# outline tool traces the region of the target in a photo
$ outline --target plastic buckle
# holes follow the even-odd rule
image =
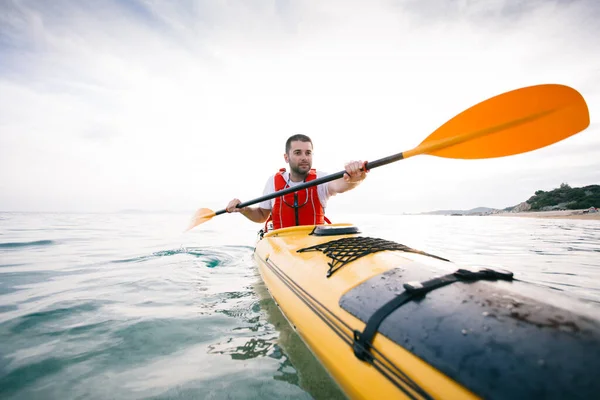
[[[412,293],[416,293],[424,289],[424,287],[422,283],[417,281],[411,281],[413,282],[408,282],[403,284],[404,289],[408,292]]]
[[[353,349],[355,356],[359,359],[363,361],[372,362],[374,357],[369,353],[368,349],[369,345],[363,341],[362,336],[362,332],[354,329],[353,334],[354,340],[353,345]]]

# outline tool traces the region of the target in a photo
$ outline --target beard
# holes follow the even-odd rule
[[[311,168],[311,165],[309,164],[301,166],[300,164],[294,164],[290,163],[289,165],[290,167],[290,171],[297,175],[306,176],[307,176]]]

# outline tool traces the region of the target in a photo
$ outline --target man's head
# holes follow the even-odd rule
[[[312,152],[313,148],[311,139],[307,136],[302,134],[297,134],[290,137],[286,142],[286,152],[284,156],[285,161],[289,164],[290,171],[296,175],[306,176],[312,167]]]
[[[302,134],[295,134],[288,138],[286,142],[285,153],[288,155],[292,147],[292,142],[298,141],[306,143],[310,143],[312,150],[312,143],[311,138],[307,136]]]

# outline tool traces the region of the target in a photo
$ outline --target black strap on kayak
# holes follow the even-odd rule
[[[433,290],[458,281],[469,282],[481,280],[504,280],[511,281],[513,278],[513,273],[508,271],[496,270],[485,268],[479,270],[473,271],[465,269],[460,269],[453,273],[439,277],[423,282],[410,282],[403,285],[405,291],[381,307],[369,318],[363,331],[354,330],[354,339],[353,348],[355,356],[361,360],[371,362],[374,358],[370,352],[372,340],[377,332],[380,325],[387,317],[401,306],[414,299],[423,297],[427,293]]]
[[[297,250],[297,252],[321,251],[327,256],[331,258],[331,262],[328,263],[329,267],[326,275],[328,279],[333,273],[347,264],[367,255],[377,252],[384,251],[402,251],[425,255],[431,257],[444,261],[449,261],[447,259],[423,252],[395,242],[377,238],[355,236],[357,237],[348,237],[323,243],[313,246]]]

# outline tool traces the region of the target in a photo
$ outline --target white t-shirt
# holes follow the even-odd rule
[[[327,183],[317,185],[317,191],[320,202],[324,210],[326,208],[328,199],[332,196],[329,192]],[[268,195],[275,192],[274,179],[275,175],[272,175],[267,181],[264,190],[263,195]],[[259,203],[259,207],[267,210],[271,210],[274,204],[276,198],[264,201]],[[283,176],[289,187],[294,187],[305,182],[294,182],[289,179],[289,171],[284,171]],[[317,179],[327,175],[326,173],[316,170]]]

